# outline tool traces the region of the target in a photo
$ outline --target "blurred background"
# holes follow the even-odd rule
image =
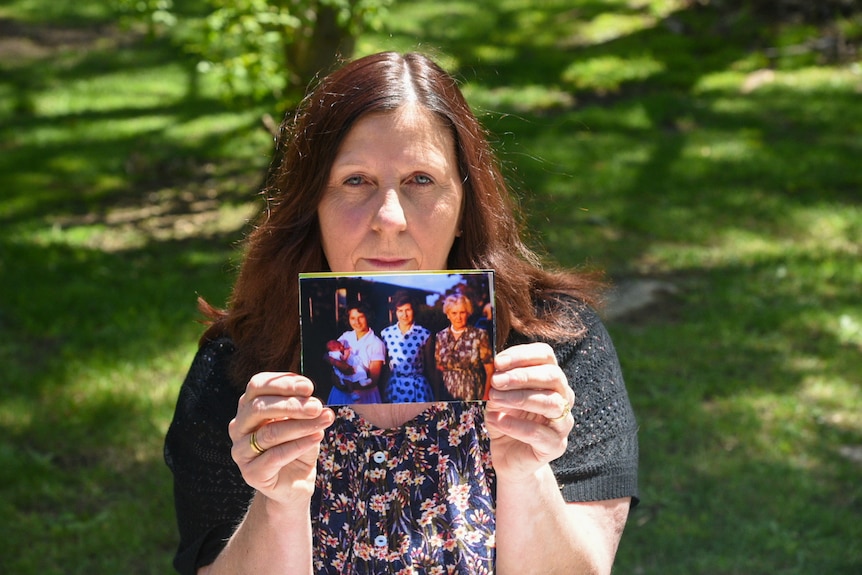
[[[489,131],[520,202],[532,242],[561,265],[603,267],[616,284],[604,313],[620,356],[640,425],[642,505],[631,515],[614,570],[619,574],[862,574],[862,2],[853,0],[7,0],[0,2],[0,536],[0,572],[19,574],[167,574],[176,541],[170,478],[160,451],[177,393],[202,330],[194,301],[199,294],[218,306],[228,297],[249,219],[261,206],[257,191],[272,148],[272,130],[318,70],[330,67],[337,53],[353,57],[384,49],[425,51],[458,77],[471,104]]]

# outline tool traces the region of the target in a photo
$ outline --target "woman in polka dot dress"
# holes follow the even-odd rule
[[[398,293],[392,302],[396,312],[397,323],[382,329],[381,334],[386,346],[388,364],[390,368],[390,377],[384,389],[384,400],[391,403],[430,402],[435,401],[432,389],[424,373],[429,351],[428,343],[431,335],[429,330],[414,323],[414,311],[412,301],[407,293]]]

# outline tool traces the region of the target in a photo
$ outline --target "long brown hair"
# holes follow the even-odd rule
[[[555,312],[554,302],[562,292],[590,304],[600,284],[595,275],[546,269],[537,255],[524,243],[513,202],[483,128],[468,106],[454,79],[426,56],[416,53],[400,54],[387,51],[355,60],[322,79],[301,103],[294,115],[282,123],[263,191],[268,205],[247,240],[246,253],[227,310],[218,310],[201,300],[201,308],[213,321],[201,341],[228,334],[236,345],[233,379],[243,387],[252,374],[262,371],[299,370],[300,344],[297,273],[329,270],[321,241],[317,212],[338,147],[355,122],[366,114],[396,110],[408,100],[418,98],[418,104],[442,118],[452,130],[463,188],[462,232],[452,246],[447,262],[450,269],[494,269],[495,276],[498,346],[503,344],[512,329],[526,335],[556,339],[581,335],[577,318]]]

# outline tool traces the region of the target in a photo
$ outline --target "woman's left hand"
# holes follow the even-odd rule
[[[491,441],[492,462],[498,475],[513,479],[532,475],[540,468],[563,454],[567,445],[568,436],[575,422],[570,411],[574,401],[574,394],[549,345],[542,343],[534,343],[514,346],[497,353],[489,398],[486,408],[486,423]]]

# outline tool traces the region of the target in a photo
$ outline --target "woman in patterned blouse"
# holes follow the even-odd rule
[[[421,54],[380,53],[349,63],[324,78],[282,126],[263,193],[268,202],[248,237],[244,258],[226,311],[200,303],[212,320],[182,387],[165,443],[165,459],[172,472],[180,541],[173,565],[183,574],[484,574],[609,573],[628,512],[637,495],[637,428],[612,342],[590,304],[600,283],[592,275],[545,268],[521,239],[510,194],[483,130],[451,76]],[[314,383],[300,374],[300,338],[297,273],[317,271],[352,272],[494,268],[498,342],[488,401],[359,405],[329,409],[313,396]]]
[[[390,375],[384,389],[385,401],[392,403],[431,402],[435,399],[431,386],[425,374],[425,368],[429,358],[429,345],[431,333],[428,329],[415,323],[413,303],[408,293],[398,292],[393,298],[392,303],[397,319],[396,323],[385,328],[380,332],[385,344]]]
[[[469,298],[462,294],[451,294],[444,299],[443,310],[451,325],[436,335],[435,358],[437,369],[441,371],[444,385],[449,395],[453,398],[468,401],[487,398],[491,385],[491,379],[494,369],[492,352],[487,331],[468,325],[467,321],[474,311]]]

